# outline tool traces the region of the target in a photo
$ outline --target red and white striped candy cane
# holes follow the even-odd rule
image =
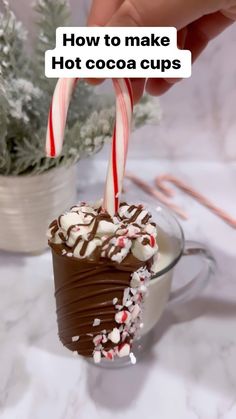
[[[117,101],[116,102],[116,121],[113,134],[111,154],[107,174],[103,205],[110,215],[114,215],[118,210],[120,197],[122,190],[123,181],[126,163],[128,147],[128,141],[130,136],[133,107],[133,103],[132,88],[129,79],[114,79],[113,82],[116,94]]]
[[[129,79],[112,79],[116,95],[116,120],[113,134],[112,145],[112,150],[107,175],[103,206],[111,216],[119,209],[119,199],[122,189],[124,175],[127,156],[129,135],[130,135],[133,109],[133,99],[131,83]],[[61,152],[63,144],[67,115],[72,94],[78,80],[77,78],[64,78],[58,80],[53,96],[50,108],[48,120],[48,125],[46,141],[46,154],[50,157],[57,157]]]
[[[59,156],[62,150],[63,145],[65,128],[67,119],[67,115],[72,95],[78,79],[74,78],[62,78],[58,80],[55,88],[49,112],[48,121],[47,133],[46,138],[46,156],[53,158]]]

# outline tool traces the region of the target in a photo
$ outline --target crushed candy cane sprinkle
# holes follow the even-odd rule
[[[113,360],[116,356],[120,357],[130,356],[130,360],[133,365],[137,362],[134,355],[131,351],[131,346],[134,336],[137,338],[139,332],[142,327],[142,322],[143,304],[144,298],[148,291],[148,287],[151,277],[151,273],[145,268],[141,268],[131,275],[131,283],[133,286],[125,288],[123,298],[123,305],[118,308],[115,316],[115,320],[118,326],[112,330],[102,334],[96,335],[93,340],[94,346],[93,358],[95,363],[100,363],[103,357],[109,360]],[[116,346],[108,351],[104,350],[103,343],[105,343],[109,340],[116,345]],[[129,337],[129,343],[125,342]]]

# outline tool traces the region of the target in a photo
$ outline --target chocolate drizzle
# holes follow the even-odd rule
[[[86,217],[91,217],[91,220],[87,223],[81,223],[72,225],[68,228],[66,233],[66,237],[59,232],[59,236],[63,242],[69,240],[70,235],[74,228],[84,227],[88,227],[92,226],[92,230],[85,241],[82,236],[78,236],[72,248],[72,252],[74,252],[79,243],[83,240],[83,243],[80,251],[80,255],[82,258],[85,256],[89,243],[89,242],[93,241],[96,236],[99,225],[101,221],[113,223],[113,221],[109,214],[103,211],[101,207],[96,211],[99,213],[84,213]],[[123,223],[121,227],[125,229],[128,225],[132,225],[140,229],[140,225],[135,222],[143,211],[143,208],[140,204],[139,206],[131,205],[127,211],[130,215],[134,211],[135,211],[133,215],[129,218],[116,214],[117,218]],[[62,215],[49,226],[53,228],[51,233],[52,239],[52,243],[55,236],[61,226],[61,219],[63,215]],[[119,232],[115,233],[117,234],[112,235],[106,240],[103,243],[103,248],[107,243],[108,246],[105,252],[105,256],[108,257],[109,253],[114,246],[109,244],[113,238],[116,238],[120,236]],[[148,212],[141,221],[141,224],[145,225],[150,221],[151,216]],[[92,258],[96,260],[101,256],[97,252],[101,253],[103,249],[100,246],[95,252]],[[121,250],[117,245],[111,255],[114,256]],[[148,244],[149,242],[147,239],[143,244]],[[121,207],[128,204],[122,203]],[[142,235],[142,232],[136,234],[138,235]],[[78,211],[74,211],[78,213]]]

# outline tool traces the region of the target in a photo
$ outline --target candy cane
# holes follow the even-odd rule
[[[74,78],[62,78],[64,79],[59,79],[56,85],[51,103],[48,119],[48,125],[46,139],[46,156],[53,158],[59,156],[62,150],[63,143],[64,139],[64,135],[68,111],[73,91],[77,83],[78,79]]]
[[[124,175],[127,157],[128,143],[131,127],[131,123],[133,107],[132,92],[131,84],[128,79],[117,79],[113,81],[117,97],[116,118],[116,122],[113,135],[112,144],[112,148],[106,180],[105,192],[103,206],[112,216],[119,208],[119,200],[122,189]]]
[[[113,134],[111,155],[107,175],[103,206],[111,216],[119,209],[119,198],[121,194],[128,149],[128,142],[131,129],[131,124],[133,109],[133,101],[132,88],[129,79],[113,79],[113,83],[116,95],[116,121]],[[61,152],[63,144],[67,115],[72,94],[78,80],[77,78],[72,78],[68,79],[59,79],[54,92],[50,108],[48,120],[48,125],[46,141],[46,154],[50,157],[57,157]]]
[[[202,205],[206,207],[211,211],[217,216],[223,220],[232,227],[236,229],[236,219],[231,216],[225,211],[214,204],[207,198],[181,180],[180,180],[174,176],[166,174],[159,176],[155,179],[155,184],[166,196],[170,197],[174,197],[174,191],[165,184],[166,182],[170,182],[183,191],[198,201]]]

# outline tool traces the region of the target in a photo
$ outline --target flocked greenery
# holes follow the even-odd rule
[[[94,98],[95,92],[89,85],[81,83],[75,91],[68,117],[67,128],[64,146],[61,156],[56,159],[50,159],[45,157],[44,147],[48,109],[55,84],[55,79],[47,79],[44,75],[44,52],[55,47],[55,31],[58,26],[68,26],[70,13],[67,0],[38,0],[35,4],[37,32],[36,40],[31,53],[27,53],[26,48],[27,32],[16,18],[9,6],[7,0],[1,0],[4,6],[4,13],[0,14],[0,175],[15,175],[41,173],[53,167],[64,164],[72,164],[82,157],[94,154],[101,149],[105,141],[111,137],[113,125],[114,109],[111,105],[111,98]],[[153,115],[153,105],[146,98],[135,108],[135,126],[140,126],[148,122],[153,116],[156,120],[160,114],[155,104],[155,115]]]

